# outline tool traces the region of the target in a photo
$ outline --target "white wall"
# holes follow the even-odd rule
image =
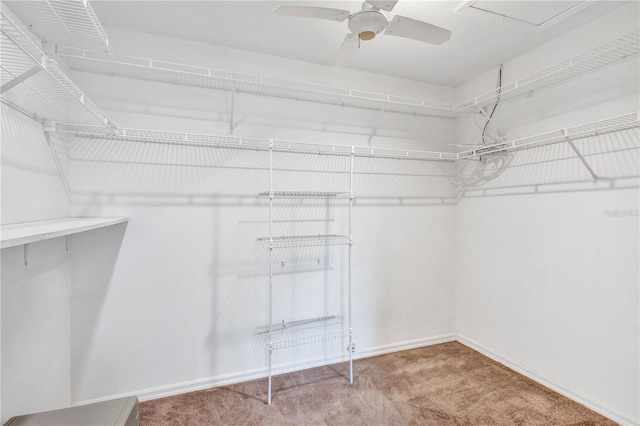
[[[475,162],[464,165],[462,176],[470,177],[478,167],[476,176],[489,175],[484,181],[472,180],[456,210],[456,272],[456,330],[462,341],[625,424],[637,424],[639,407],[638,291],[639,271],[638,217],[640,162],[638,147],[639,133],[636,129],[580,140],[576,144],[602,181],[594,186],[590,181],[590,176],[568,145],[562,144],[513,153],[484,164]],[[532,97],[506,103],[498,107],[495,124],[490,126],[489,133],[520,137],[638,111],[638,62],[636,58]],[[504,65],[506,83],[534,71],[533,64],[559,60],[638,28],[638,2],[622,8]],[[495,83],[496,72],[468,83],[460,92],[479,87],[490,90]],[[478,131],[467,117],[459,122],[459,136],[477,140]]]
[[[253,334],[266,320],[265,251],[254,239],[265,234],[266,205],[255,194],[267,190],[265,153],[131,142],[79,139],[70,142],[68,158],[63,144],[56,144],[61,169],[70,186],[71,202],[67,201],[63,183],[37,124],[3,109],[2,184],[2,224],[71,215],[129,216],[129,224],[73,237],[70,252],[61,251],[59,239],[33,245],[30,265],[23,266],[19,247],[2,252],[2,420],[17,413],[130,393],[156,396],[265,374],[264,344]],[[607,217],[607,210],[634,211],[638,202],[638,131],[627,131],[579,142],[597,173],[609,178],[595,187],[568,147],[560,145],[516,153],[499,160],[513,166],[467,188],[465,198],[456,206],[456,169],[436,164],[388,159],[356,159],[355,167],[353,308],[357,354],[368,354],[452,338],[454,330],[466,341],[617,418],[637,422],[638,381],[638,217]],[[452,102],[494,88],[495,74],[488,73],[456,90],[346,70],[340,70],[135,33],[110,30],[112,46],[119,52],[279,78]],[[226,135],[231,114],[229,93],[74,72],[73,78],[119,126]],[[552,90],[499,107],[491,132],[522,136],[637,110],[637,63],[629,61]],[[366,146],[378,112],[240,95],[235,99],[235,136]],[[291,320],[307,314],[333,313],[345,293],[344,250],[336,248],[279,254],[273,260],[282,285],[276,317]],[[458,119],[408,117],[385,112],[372,145],[446,151],[451,143],[477,141],[478,131],[471,116]],[[636,2],[505,65],[505,82],[636,28]],[[342,189],[346,186],[343,159],[330,157],[320,159],[321,175],[308,155],[278,156],[281,171],[275,174],[281,189]],[[279,224],[277,232],[344,232],[345,206],[305,203],[276,210],[288,222]],[[344,358],[344,341],[319,353],[312,347],[284,353],[275,359],[282,368]],[[470,176],[477,163],[466,164],[459,173],[464,178]],[[288,274],[296,265],[311,270],[307,275]],[[47,385],[24,397],[48,373]],[[22,307],[24,299],[35,299],[34,311]],[[326,282],[339,283],[337,292],[325,291]],[[297,276],[304,277],[304,288],[295,284]],[[320,309],[307,301],[323,299]],[[47,368],[29,369],[35,363]]]
[[[64,237],[28,244],[26,266],[23,246],[3,249],[1,255],[1,305],[2,351],[1,389],[2,423],[12,416],[68,406],[72,401],[72,376],[78,365],[73,357],[72,324],[76,324],[77,304],[87,290],[103,291],[110,277],[125,226],[120,225],[107,229],[69,237],[68,249]],[[37,121],[3,105],[2,110],[2,150],[1,154],[2,192],[2,224],[8,224],[61,218],[70,216],[70,201],[67,194],[70,162],[66,144],[55,135],[48,138]],[[85,316],[82,327],[88,328],[92,325]],[[84,245],[85,240],[92,241],[91,248]]]
[[[70,275],[68,254],[65,250],[64,238],[29,244],[28,265],[25,266],[22,246],[2,250],[1,267],[1,306],[2,350],[1,387],[2,422],[16,414],[54,408],[70,403],[70,314],[69,307]],[[59,170],[69,169],[64,144],[54,138],[51,145],[46,141],[41,124],[2,104],[2,147],[1,156],[2,200],[2,224],[57,218],[69,215],[69,202]]]
[[[267,234],[268,210],[255,194],[268,190],[268,157],[265,152],[225,150],[198,147],[77,139],[70,145],[72,212],[77,215],[129,216],[130,220],[112,276],[72,301],[72,401],[77,402],[136,392],[146,397],[265,374],[266,361],[264,343],[255,337],[256,328],[266,323],[267,251],[254,240]],[[427,343],[435,338],[453,338],[454,259],[453,218],[455,189],[448,177],[454,170],[420,161],[356,159],[354,189],[358,198],[353,213],[354,256],[353,317],[357,355]],[[226,135],[229,131],[230,93],[76,72],[72,77],[119,126]],[[238,94],[235,101],[235,136],[366,146],[378,112]],[[305,81],[323,78],[322,84],[342,86],[355,81],[362,90],[394,90],[413,95],[428,88],[425,98],[441,92],[452,96],[452,89],[348,71],[342,76],[325,75],[328,68],[226,50],[194,43],[114,31],[113,49],[139,55],[162,55],[164,59],[222,68],[219,59],[237,67],[230,70],[265,74]],[[346,272],[345,248],[274,252],[274,271],[281,273],[275,285],[274,319],[288,321],[325,314],[345,314]],[[275,189],[348,191],[348,157],[276,154]],[[445,118],[409,117],[386,112],[372,141],[373,146],[438,149],[452,142],[456,120]],[[279,218],[290,221],[276,225],[274,234],[349,233],[345,226],[346,204],[338,202],[332,210],[315,201],[276,210]],[[345,359],[345,340],[324,348],[315,346],[275,354],[275,365],[284,368]],[[74,269],[74,283],[91,282],[91,271]],[[89,251],[100,251],[104,241],[87,242]],[[286,274],[296,266],[318,272]]]

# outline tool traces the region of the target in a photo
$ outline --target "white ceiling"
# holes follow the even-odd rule
[[[350,63],[350,68],[437,84],[456,86],[502,63],[627,3],[623,1],[554,1],[478,0],[470,7],[455,14],[451,11],[463,1],[418,1],[400,0],[388,16],[403,15],[452,30],[451,40],[443,45],[437,46],[397,37],[379,36],[368,42],[363,42]],[[107,32],[113,27],[172,37],[331,66],[347,32],[347,23],[315,19],[276,16],[272,11],[278,4],[320,6],[357,11],[362,3],[358,1],[95,1],[90,1]],[[560,18],[548,20],[560,14]]]

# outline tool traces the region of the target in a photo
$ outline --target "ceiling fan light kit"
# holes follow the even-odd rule
[[[388,24],[387,18],[379,10],[369,9],[370,10],[365,10],[354,13],[349,19],[348,26],[352,33],[357,34],[361,40],[367,41],[373,39],[376,35],[385,30]]]

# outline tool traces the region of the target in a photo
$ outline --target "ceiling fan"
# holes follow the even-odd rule
[[[273,10],[276,15],[285,16],[324,19],[341,22],[347,20],[350,33],[346,35],[335,61],[335,66],[346,66],[354,53],[355,49],[359,47],[360,41],[366,41],[374,38],[379,34],[389,35],[411,39],[437,45],[443,44],[450,39],[451,31],[428,23],[397,15],[389,21],[384,11],[391,11],[399,0],[366,0],[362,5],[361,10],[352,13],[347,10],[321,7],[305,6],[278,6]]]

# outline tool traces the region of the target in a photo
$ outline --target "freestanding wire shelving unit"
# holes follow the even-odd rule
[[[273,351],[294,346],[323,342],[330,340],[348,338],[349,374],[349,381],[352,385],[354,379],[353,364],[353,356],[354,348],[353,339],[351,290],[352,274],[352,248],[353,242],[351,221],[354,195],[353,188],[353,172],[355,147],[351,147],[348,153],[346,147],[333,151],[333,155],[349,155],[349,192],[305,191],[275,191],[274,186],[274,140],[269,140],[269,191],[260,193],[259,196],[268,197],[269,203],[269,217],[268,236],[258,238],[259,241],[268,243],[268,323],[266,329],[260,334],[266,334],[267,339],[268,365],[268,381],[267,404],[272,404]],[[313,324],[322,324],[343,325],[334,314],[308,319],[295,320],[288,323],[274,324],[273,315],[273,287],[274,283],[273,262],[273,249],[296,247],[332,246],[334,245],[348,245],[347,302],[347,321],[346,328],[325,330],[321,333],[313,331]],[[329,234],[281,236],[275,236],[273,231],[274,215],[274,200],[281,199],[331,199],[348,197],[348,235]],[[276,333],[297,328],[305,335],[284,339],[276,339]]]

